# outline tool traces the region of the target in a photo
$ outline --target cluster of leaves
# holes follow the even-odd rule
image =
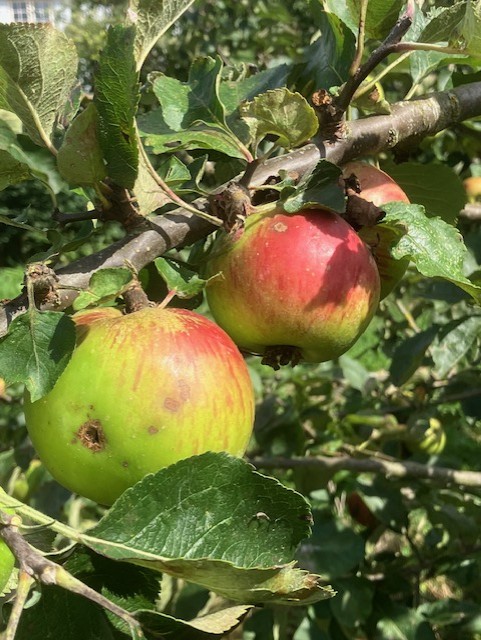
[[[362,638],[464,638],[479,633],[479,490],[460,489],[447,481],[443,488],[421,479],[400,480],[301,465],[279,474],[282,484],[227,456],[208,454],[157,473],[126,492],[106,515],[97,505],[72,497],[52,481],[29,447],[19,407],[20,383],[25,383],[35,399],[48,392],[66,364],[74,342],[72,321],[60,313],[31,308],[13,322],[0,344],[0,375],[14,386],[0,392],[2,441],[0,475],[7,492],[36,510],[20,506],[19,513],[39,524],[50,524],[40,512],[68,522],[52,528],[79,543],[75,550],[53,548],[51,536],[29,541],[55,555],[70,573],[138,617],[148,637],[215,638],[228,634],[250,613],[237,638],[268,640],[275,637],[339,639]],[[125,23],[109,28],[97,69],[86,74],[86,84],[93,82],[93,98],[74,90],[78,57],[70,40],[50,26],[0,26],[0,102],[0,187],[6,190],[0,222],[8,226],[12,241],[29,240],[17,254],[10,245],[1,266],[0,297],[11,298],[19,291],[24,262],[42,261],[55,266],[111,243],[120,230],[90,221],[52,230],[48,208],[107,207],[113,186],[129,190],[143,217],[172,207],[172,189],[189,203],[231,177],[256,157],[265,158],[307,143],[317,132],[317,117],[306,99],[314,89],[343,87],[355,52],[360,2],[312,2],[308,16],[303,3],[276,5],[277,28],[266,49],[266,30],[274,24],[270,8],[259,2],[251,12],[247,3],[215,3],[223,18],[217,21],[211,2],[198,9],[188,0],[162,3],[132,0]],[[453,224],[465,200],[459,173],[475,175],[479,159],[471,143],[480,133],[473,121],[458,145],[445,133],[432,145],[403,151],[411,160],[401,165],[380,159],[416,205],[389,205],[384,222],[399,233],[394,257],[410,256],[413,266],[398,292],[386,300],[360,342],[336,362],[273,373],[254,360],[249,363],[258,398],[255,434],[249,454],[258,457],[362,456],[475,470],[479,456],[480,419],[478,398],[480,314],[472,305],[480,300],[479,230],[473,225],[462,229],[468,252]],[[480,70],[479,2],[468,1],[445,7],[436,2],[428,11],[415,6],[414,20],[405,40],[432,46],[399,57],[391,70],[384,61],[370,82],[376,87],[382,76],[387,102],[430,89],[434,77],[439,89],[472,81]],[[66,590],[43,587],[39,602],[23,614],[17,638],[139,638],[138,630]],[[337,167],[323,162],[297,185],[289,175],[275,188],[288,212],[318,202],[341,212],[344,206]],[[162,278],[183,297],[199,296],[204,284],[197,274],[180,267],[192,252],[157,260],[140,278]],[[131,279],[129,269],[97,271],[73,308],[114,303]],[[402,1],[368,3],[365,36],[370,51],[398,19]],[[413,424],[434,418],[441,422],[448,444],[434,456],[421,449],[411,454]],[[20,194],[26,180],[36,180],[50,197],[30,209],[5,198]],[[379,111],[379,104],[361,99],[370,87],[363,85],[354,100],[352,114]],[[184,11],[177,30],[148,57],[156,41]],[[302,41],[289,38],[291,15],[305,28]],[[220,43],[234,64],[225,67],[220,57],[205,57]],[[189,48],[204,55],[192,61],[186,81],[180,81]],[[349,503],[354,494],[371,516],[361,520]],[[254,58],[270,66],[255,73],[245,64]],[[312,574],[294,567],[294,557]],[[225,45],[232,22],[235,36]],[[68,612],[69,626],[58,612]]]

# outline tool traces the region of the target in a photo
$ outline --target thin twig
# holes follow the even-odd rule
[[[360,85],[383,59],[393,52],[393,46],[398,44],[401,39],[412,25],[412,19],[406,15],[400,18],[387,37],[383,42],[372,54],[369,58],[346,83],[335,101],[338,114],[346,111],[351,101],[353,96]]]
[[[449,468],[424,465],[416,462],[366,458],[361,459],[349,456],[342,455],[332,457],[320,456],[301,458],[255,458],[250,461],[256,467],[262,469],[291,469],[300,468],[310,470],[329,470],[333,472],[343,470],[361,473],[370,473],[381,474],[390,479],[412,479],[429,480],[441,484],[477,488],[481,487],[481,472],[461,471]]]
[[[52,214],[52,219],[56,222],[60,224],[66,224],[74,222],[78,222],[92,220],[101,218],[103,214],[100,210],[94,209],[87,211],[78,212],[72,213],[66,213],[59,211],[57,208]]]

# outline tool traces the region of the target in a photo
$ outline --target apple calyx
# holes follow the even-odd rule
[[[301,351],[298,347],[286,345],[277,345],[266,348],[261,361],[262,364],[269,366],[275,370],[279,370],[281,366],[285,366],[289,365],[293,367],[300,363],[302,359],[302,355]]]

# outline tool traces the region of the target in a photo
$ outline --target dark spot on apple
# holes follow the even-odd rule
[[[159,429],[157,427],[153,426],[149,426],[147,430],[150,435],[154,435],[159,432]]]
[[[167,397],[164,402],[164,407],[169,411],[174,413],[178,411],[180,407],[180,402],[174,398],[170,397]]]
[[[128,461],[124,461],[120,464],[122,464],[122,467],[127,468],[129,467],[129,463]]]
[[[94,453],[102,451],[105,447],[107,441],[100,420],[89,420],[82,424],[75,435],[80,440],[81,444]]]

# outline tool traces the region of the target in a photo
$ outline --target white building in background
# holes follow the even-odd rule
[[[57,0],[0,0],[0,23],[22,22],[37,23],[43,23],[48,22],[55,23],[58,19],[61,9],[61,3]]]

